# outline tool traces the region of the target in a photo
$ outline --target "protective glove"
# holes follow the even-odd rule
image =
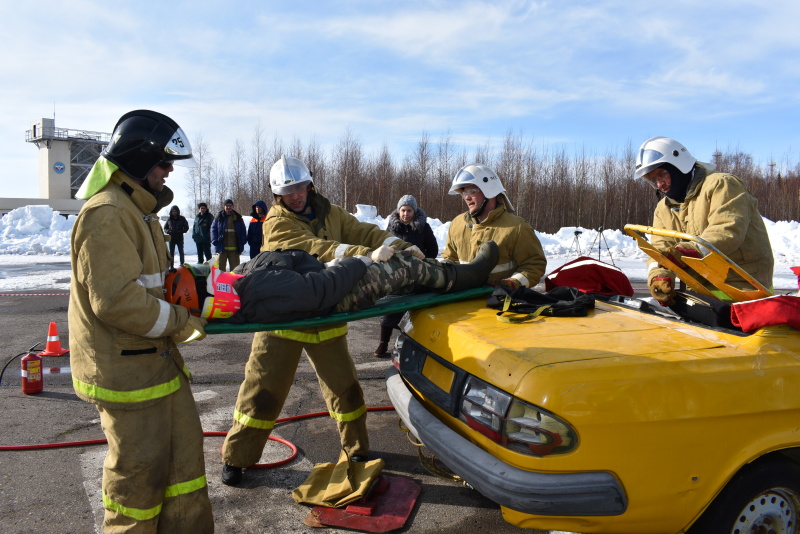
[[[409,252],[415,257],[422,260],[426,259],[424,254],[418,246],[414,245],[404,250]]]
[[[356,255],[355,257],[362,261],[368,268],[373,262],[373,260],[366,256],[360,255]]]
[[[690,242],[680,242],[675,245],[675,249],[684,256],[695,258],[702,258],[703,254],[696,249],[697,245]],[[706,250],[704,246],[702,250]]]
[[[336,258],[332,260],[324,263],[325,268],[327,268],[332,267],[337,265],[341,262],[341,258]]]
[[[507,278],[499,281],[497,285],[508,289],[512,291],[520,287],[521,285],[516,279],[512,278]]]
[[[387,245],[383,245],[372,251],[370,258],[374,261],[385,262],[389,260],[393,256],[395,252],[395,248]]]
[[[653,298],[663,306],[668,306],[674,303],[676,293],[674,289],[674,283],[675,279],[673,274],[669,271],[665,269],[662,269],[663,272],[668,274],[659,273],[651,278],[648,283],[649,290]]]
[[[204,339],[206,336],[203,326],[207,325],[207,321],[202,318],[190,315],[188,320],[185,326],[172,335],[174,341],[182,343],[187,343],[192,341]]]
[[[685,242],[679,242],[677,245],[669,247],[663,254],[669,259],[681,267],[687,267],[683,261],[683,256],[695,258],[702,258],[701,254],[694,248],[693,248],[691,243]]]

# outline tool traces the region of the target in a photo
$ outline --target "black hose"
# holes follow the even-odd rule
[[[37,346],[41,344],[41,342],[38,342],[27,351],[16,355],[9,359],[0,371],[0,385],[2,385],[2,381],[3,375],[5,371],[9,364],[17,358],[21,356],[29,353],[33,351]]]

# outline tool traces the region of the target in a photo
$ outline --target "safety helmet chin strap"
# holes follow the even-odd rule
[[[476,219],[483,213],[488,203],[489,199],[485,198],[483,202],[476,212],[473,214],[470,215]]]

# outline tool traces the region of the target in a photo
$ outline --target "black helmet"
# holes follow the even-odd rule
[[[113,162],[124,172],[136,180],[144,181],[155,166],[161,163],[192,159],[192,152],[189,140],[177,123],[165,115],[149,110],[137,110],[126,113],[119,119],[112,132],[111,141],[102,154],[107,159]]]

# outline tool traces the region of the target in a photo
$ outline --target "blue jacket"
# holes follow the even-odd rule
[[[268,210],[265,201],[259,200],[253,204],[250,216],[252,218],[248,226],[247,235],[247,240],[249,247],[249,253],[251,259],[258,255],[261,248],[263,237],[263,223],[266,219],[266,214]],[[263,209],[264,217],[259,219],[256,210],[257,205]]]
[[[215,253],[219,254],[224,251],[224,235],[228,217],[222,209],[215,218],[211,228],[211,235],[212,243],[215,249]],[[236,233],[239,255],[243,252],[245,243],[247,242],[247,233],[244,222],[241,215],[234,210],[231,215],[235,218],[234,226]]]

